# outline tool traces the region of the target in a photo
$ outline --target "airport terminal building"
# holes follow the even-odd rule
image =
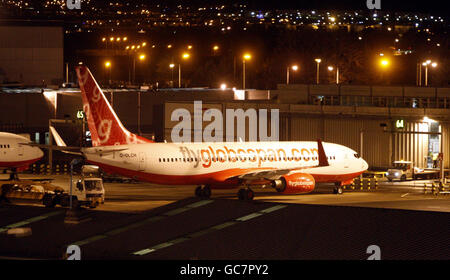
[[[2,22],[0,26],[0,60],[0,85],[40,86],[60,85],[63,81],[63,54],[64,50],[63,41],[63,28],[59,22],[52,25],[40,26],[43,23],[26,23],[22,26],[15,23],[11,25],[6,22]]]
[[[279,109],[279,140],[284,141],[313,141],[320,138],[324,141],[342,144],[355,150],[368,162],[371,169],[376,170],[386,169],[395,160],[412,160],[418,168],[431,168],[438,154],[443,152],[444,168],[450,168],[449,148],[450,116],[450,88],[414,87],[389,87],[371,86],[282,84],[275,90],[246,90],[194,89],[169,89],[156,91],[118,90],[104,89],[105,94],[119,117],[129,130],[161,142],[171,142],[172,129],[179,122],[171,117],[176,109],[185,109],[191,113],[191,121],[194,121],[194,101],[202,101],[202,112],[213,108],[219,110],[225,117],[227,109],[256,109],[267,109],[269,118],[267,131],[270,131],[270,113],[272,109]],[[28,133],[32,140],[42,143],[48,143],[49,119],[66,119],[68,124],[54,124],[69,145],[81,145],[82,123],[78,118],[82,110],[81,97],[78,89],[64,90],[46,90],[42,93],[40,89],[30,89],[27,93],[22,90],[12,90],[0,92],[0,104],[10,104],[0,112],[0,130],[16,133]],[[245,139],[238,139],[235,132],[235,141],[248,141],[250,129],[247,122]],[[203,120],[202,124],[205,129],[212,121]],[[55,152],[55,157],[65,157],[60,152]],[[214,131],[224,136],[226,131]],[[194,125],[192,125],[192,135],[194,135]],[[227,126],[224,119],[223,129]]]

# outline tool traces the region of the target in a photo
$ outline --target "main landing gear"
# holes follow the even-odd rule
[[[254,191],[247,187],[248,188],[243,188],[239,189],[238,194],[237,193],[239,200],[246,200],[250,201],[254,199]]]
[[[19,180],[17,170],[16,168],[11,168],[13,169],[10,169],[9,180],[14,181],[16,180],[17,181]],[[4,171],[4,174],[8,173],[7,172],[6,168]]]
[[[203,187],[202,186],[198,186],[195,191],[195,195],[200,198],[210,198],[211,194],[211,190],[210,186],[207,185]]]
[[[334,194],[343,194],[343,185],[342,187],[340,182],[336,182],[333,191]]]

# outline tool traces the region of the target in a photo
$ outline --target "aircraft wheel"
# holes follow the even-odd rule
[[[343,187],[341,186],[337,186],[333,189],[333,193],[336,194],[343,194]]]
[[[207,184],[204,188],[203,186],[202,193],[202,197],[205,198],[210,198],[211,194],[211,189]]]
[[[237,193],[239,200],[244,200],[245,198],[245,189],[239,189],[238,194]]]
[[[198,197],[202,197],[202,188],[203,187],[199,186],[195,189],[195,195]]]
[[[249,188],[247,189],[240,189],[238,192],[238,196],[239,200],[245,200],[250,201],[254,199],[254,191]]]
[[[45,206],[46,207],[51,208],[55,206],[55,202],[52,196],[53,195],[45,194],[43,198],[43,203]]]
[[[254,199],[254,191],[249,188],[248,188],[245,193],[246,195],[246,200],[250,201]]]

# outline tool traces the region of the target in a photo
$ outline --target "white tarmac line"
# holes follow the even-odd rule
[[[0,228],[0,233],[2,233],[9,230],[10,229],[19,227],[38,221],[43,220],[56,215],[63,213],[65,211],[55,211],[49,213],[34,217],[12,224],[5,226]]]
[[[171,210],[160,215],[151,217],[138,222],[133,223],[122,227],[111,230],[102,234],[100,234],[72,243],[68,245],[75,245],[80,246],[112,236],[143,225],[161,220],[165,218],[179,214],[187,211],[193,209],[212,203],[215,200],[203,200],[198,202],[197,202],[178,208]]]
[[[283,205],[279,205],[273,206],[244,216],[239,218],[234,219],[202,230],[177,238],[173,240],[156,245],[150,248],[146,248],[132,253],[132,255],[140,256],[149,254],[153,252],[173,245],[179,243],[216,231],[221,230],[230,226],[240,223],[245,222],[252,219],[284,208],[289,205]]]

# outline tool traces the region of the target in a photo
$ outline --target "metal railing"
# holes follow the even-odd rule
[[[309,104],[316,105],[346,106],[363,106],[386,107],[415,108],[435,108],[446,109],[450,108],[450,98],[444,97],[433,98],[417,97],[393,97],[359,96],[350,95],[344,96],[330,96],[310,95]]]

